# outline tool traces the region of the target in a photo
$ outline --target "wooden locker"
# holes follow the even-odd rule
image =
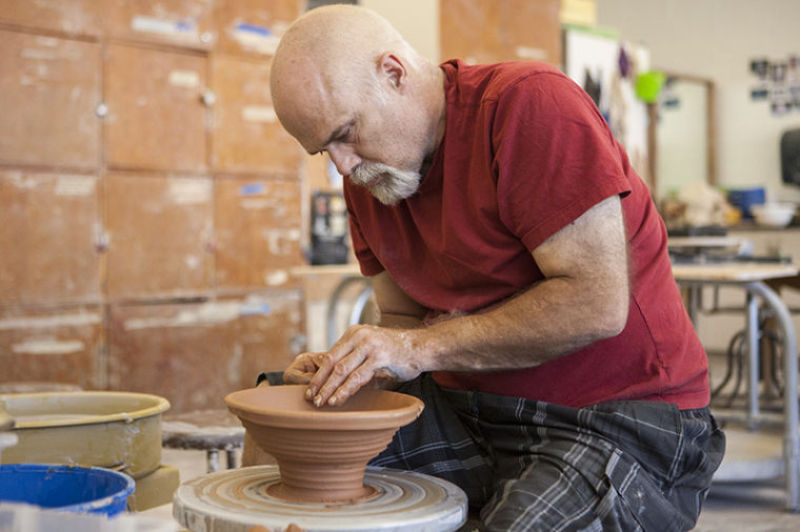
[[[487,2],[480,0],[440,0],[441,55],[443,60],[458,58],[472,64],[524,60],[544,61],[559,67],[562,60],[561,28],[559,16],[560,0],[509,0],[501,2]]]
[[[191,297],[207,293],[211,289],[212,269],[212,257],[208,249],[212,226],[212,186],[210,178],[197,178],[111,174],[105,179],[106,229],[108,241],[107,266],[107,295],[114,300],[160,297]]]
[[[206,58],[195,54],[157,50],[111,43],[106,50],[105,85],[108,114],[105,121],[105,144],[107,164],[112,168],[188,171],[202,171],[206,169],[207,110],[202,97],[206,87]]]
[[[216,286],[221,290],[245,287],[279,286],[289,282],[288,269],[304,263],[300,246],[301,232],[300,184],[296,181],[248,180],[218,177],[215,181],[214,214],[216,267]]]
[[[99,120],[95,113],[100,100],[100,45],[93,43],[10,31],[0,30],[0,101],[3,107],[0,116],[0,163],[65,167],[82,170],[95,170],[99,164]]]
[[[243,298],[197,304],[131,305],[112,305],[110,311],[109,344],[109,388],[152,393],[168,398],[172,413],[179,413],[197,409],[224,408],[223,397],[234,390],[255,386],[257,376],[260,371],[282,371],[302,345],[296,343],[303,328],[299,293],[281,292],[274,295],[253,295]]]
[[[104,0],[38,0],[34,1],[24,0],[0,0],[0,22],[17,25],[36,30],[46,30],[79,36],[98,37],[102,34]]]
[[[212,130],[212,163],[216,170],[228,172],[264,172],[294,175],[299,173],[304,153],[299,143],[284,130],[279,122],[272,106],[269,85],[269,62],[263,59],[255,59],[218,54],[213,54],[211,61],[211,78],[216,101],[214,105],[214,120]]]
[[[218,36],[217,49],[229,53],[249,53],[273,55],[279,41],[285,30],[305,9],[305,2],[301,0],[274,0],[268,3],[261,0],[217,0],[215,12],[216,32]]]
[[[92,175],[37,173],[20,170],[2,170],[0,174],[0,305],[44,303],[49,304],[61,304],[69,302],[95,302],[100,300],[100,256],[96,249],[96,240],[100,220],[98,178]]]
[[[104,314],[100,306],[57,307],[49,310],[38,309],[12,308],[0,309],[0,368],[0,382],[44,382],[76,384],[85,389],[97,388],[104,381],[98,371],[103,335]]]
[[[116,0],[107,9],[107,32],[110,38],[166,44],[189,48],[206,49],[212,47],[216,39],[213,24],[213,10],[214,0]]]
[[[231,381],[238,379],[238,389],[254,387],[259,373],[285,370],[297,354],[306,351],[304,300],[302,291],[298,289],[275,290],[254,292],[238,298],[223,299],[219,303],[236,303],[239,307],[239,317],[236,323],[232,349],[237,362],[229,367]]]

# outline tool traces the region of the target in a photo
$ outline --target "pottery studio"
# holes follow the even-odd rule
[[[800,3],[793,0],[342,0],[0,0],[0,531],[205,532],[696,530],[800,531],[800,440],[798,332],[800,313]]]

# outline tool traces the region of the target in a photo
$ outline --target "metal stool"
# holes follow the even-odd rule
[[[207,472],[216,472],[219,468],[219,451],[225,451],[227,460],[227,469],[237,468],[235,450],[243,448],[245,431],[238,418],[225,409],[200,410],[162,417],[162,447],[174,449],[188,449],[205,450],[207,454]]]

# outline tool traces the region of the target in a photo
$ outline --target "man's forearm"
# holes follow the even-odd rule
[[[627,291],[623,294],[610,294],[599,290],[588,302],[586,288],[579,283],[567,279],[553,278],[540,283],[487,312],[453,318],[415,331],[408,332],[414,355],[426,370],[473,371],[488,371],[536,366],[551,359],[572,352],[598,340],[620,334],[627,315]]]

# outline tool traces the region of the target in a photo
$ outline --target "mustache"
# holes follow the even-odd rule
[[[382,163],[374,162],[362,162],[351,171],[350,179],[355,185],[367,186],[375,198],[387,205],[394,205],[414,194],[419,187],[421,176],[418,172],[404,171]]]

